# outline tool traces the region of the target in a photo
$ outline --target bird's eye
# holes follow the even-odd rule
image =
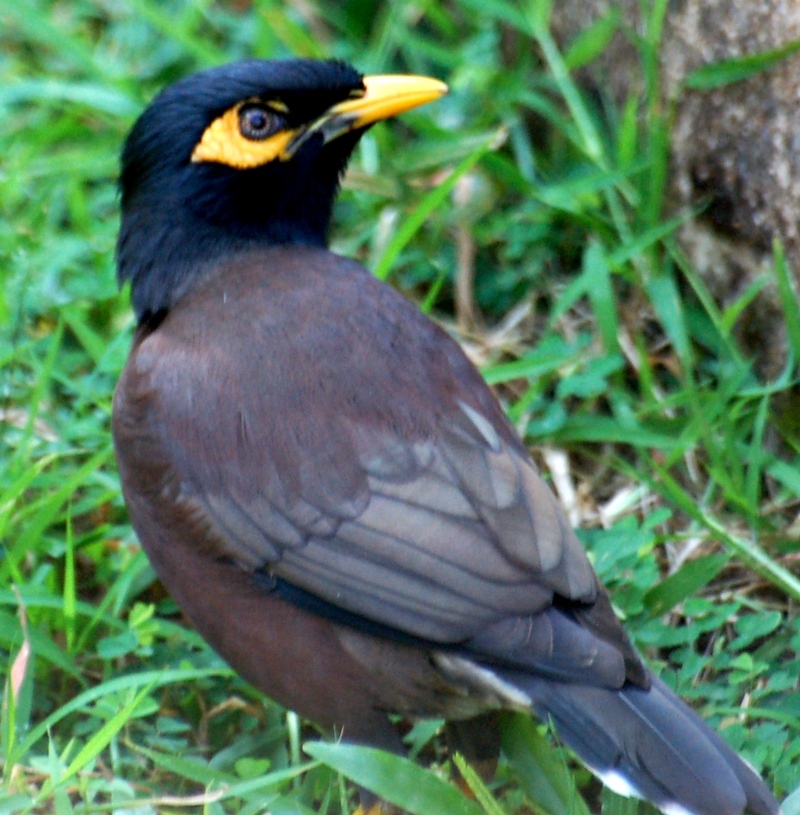
[[[277,132],[284,124],[284,119],[266,106],[256,103],[247,103],[239,110],[239,128],[243,137],[252,140],[263,140]]]

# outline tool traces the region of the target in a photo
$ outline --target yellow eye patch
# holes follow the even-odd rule
[[[245,137],[241,130],[241,115],[244,108],[254,103],[250,101],[244,101],[238,103],[216,119],[207,127],[192,153],[191,162],[213,162],[227,165],[236,169],[249,169],[261,166],[280,157],[284,150],[296,135],[295,131],[282,129],[263,139],[253,139]],[[277,111],[286,107],[279,103],[265,107],[271,107]]]
[[[292,129],[286,127],[283,115],[289,113],[286,105],[278,100],[265,102],[258,99],[243,100],[222,114],[207,127],[191,156],[192,162],[214,162],[243,170],[262,166],[274,160],[288,161],[312,138],[319,138],[325,144],[349,132],[366,128],[376,122],[438,98],[449,90],[444,83],[426,77],[412,76],[372,76],[363,78],[363,87],[354,89],[349,97],[333,105],[315,119]]]

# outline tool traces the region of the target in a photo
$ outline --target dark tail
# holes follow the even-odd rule
[[[597,687],[559,682],[513,673],[503,677],[530,695],[538,715],[544,719],[551,718],[561,739],[611,788],[621,793],[646,798],[668,815],[739,815],[746,812],[752,815],[775,815],[781,811],[778,803],[757,774],[713,731],[660,681],[653,677],[650,691],[629,685],[618,691]]]

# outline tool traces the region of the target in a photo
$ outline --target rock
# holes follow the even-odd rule
[[[792,56],[752,78],[710,90],[683,89],[684,79],[701,66],[724,60],[776,49],[800,37],[800,5],[788,0],[684,0],[668,3],[664,24],[660,70],[664,100],[676,99],[668,209],[705,206],[704,211],[679,234],[687,254],[723,307],[736,300],[755,278],[772,268],[772,240],[783,241],[796,284],[800,287],[800,227],[798,213],[800,182],[800,55]],[[739,336],[765,376],[776,376],[785,360],[785,339],[775,327],[784,323],[775,287],[771,282],[739,321]],[[583,72],[595,86],[609,88],[618,103],[641,88],[640,56],[631,41],[619,32],[601,57]],[[554,5],[554,32],[563,45],[613,6],[606,0],[562,0]],[[638,0],[621,0],[613,5],[621,9],[624,24],[641,34],[643,27]]]

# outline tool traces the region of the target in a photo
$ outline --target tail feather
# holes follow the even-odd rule
[[[645,690],[629,684],[618,690],[586,685],[558,682],[515,673],[503,677],[528,694],[538,715],[551,718],[561,739],[610,787],[621,793],[647,798],[668,815],[691,813],[695,815],[776,815],[780,810],[777,802],[755,772],[712,730],[661,682],[653,677],[651,689]]]

